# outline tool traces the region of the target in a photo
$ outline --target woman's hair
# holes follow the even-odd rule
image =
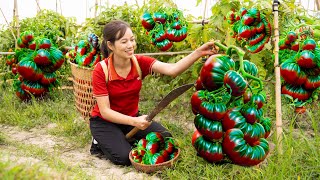
[[[107,45],[107,41],[108,41],[112,44],[114,44],[115,41],[121,39],[124,35],[127,29],[130,28],[131,28],[129,24],[128,23],[121,20],[113,20],[105,25],[103,31],[103,40],[100,47],[102,54],[105,58],[108,57],[109,54],[111,50],[109,49]]]

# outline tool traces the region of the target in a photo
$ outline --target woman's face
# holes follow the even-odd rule
[[[114,55],[120,58],[127,59],[129,59],[133,57],[134,51],[136,44],[135,38],[131,29],[129,28],[128,28],[125,33],[123,37],[118,40],[115,41],[114,45],[110,44],[109,48],[113,51]]]

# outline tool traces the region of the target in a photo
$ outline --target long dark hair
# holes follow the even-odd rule
[[[124,35],[127,29],[129,28],[131,29],[130,25],[128,23],[121,20],[113,20],[105,25],[103,31],[103,40],[100,47],[102,54],[105,58],[109,56],[109,53],[112,51],[108,48],[107,43],[108,40],[111,44],[114,44],[115,41],[121,39]]]

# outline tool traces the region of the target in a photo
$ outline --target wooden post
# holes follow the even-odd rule
[[[140,8],[138,2],[138,0],[135,0],[137,7]]]
[[[98,0],[95,0],[95,4],[94,8],[95,8],[94,14],[94,18],[96,18],[97,14],[98,6]]]
[[[282,121],[281,102],[281,85],[280,74],[279,55],[279,45],[278,47],[279,40],[279,36],[278,17],[278,8],[279,4],[280,4],[278,0],[274,0],[273,3],[274,24],[274,47],[275,63],[274,61],[275,71],[276,84],[275,88],[276,104],[276,127],[277,143],[277,147],[278,153],[281,155],[283,153],[282,148],[282,132],[283,134],[282,125]]]
[[[315,5],[316,3],[317,10],[320,10],[320,0],[315,0]]]
[[[204,11],[203,16],[203,20],[205,20],[206,11],[207,5],[207,1],[209,0],[206,0],[205,3]]]
[[[14,18],[13,17],[14,21],[14,28],[16,29],[17,33],[17,37],[21,36],[20,35],[20,29],[19,22],[18,7],[17,0],[14,0],[14,8],[13,12]],[[17,42],[16,40],[15,44],[15,48],[16,48],[18,47]]]
[[[62,17],[62,9],[61,0],[59,0],[60,10],[60,14]]]
[[[36,0],[37,8],[37,12],[38,14],[41,10],[39,3],[39,0]]]
[[[88,0],[86,0],[86,7],[85,5],[86,9],[86,18],[88,18]]]

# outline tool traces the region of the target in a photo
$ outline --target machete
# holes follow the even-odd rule
[[[171,102],[189,89],[194,86],[193,82],[192,84],[186,84],[179,87],[173,90],[166,95],[158,104],[149,114],[146,118],[146,120],[150,122],[157,114],[161,111]],[[126,134],[126,138],[128,139],[130,138],[140,130],[136,127],[134,127],[130,132]]]

